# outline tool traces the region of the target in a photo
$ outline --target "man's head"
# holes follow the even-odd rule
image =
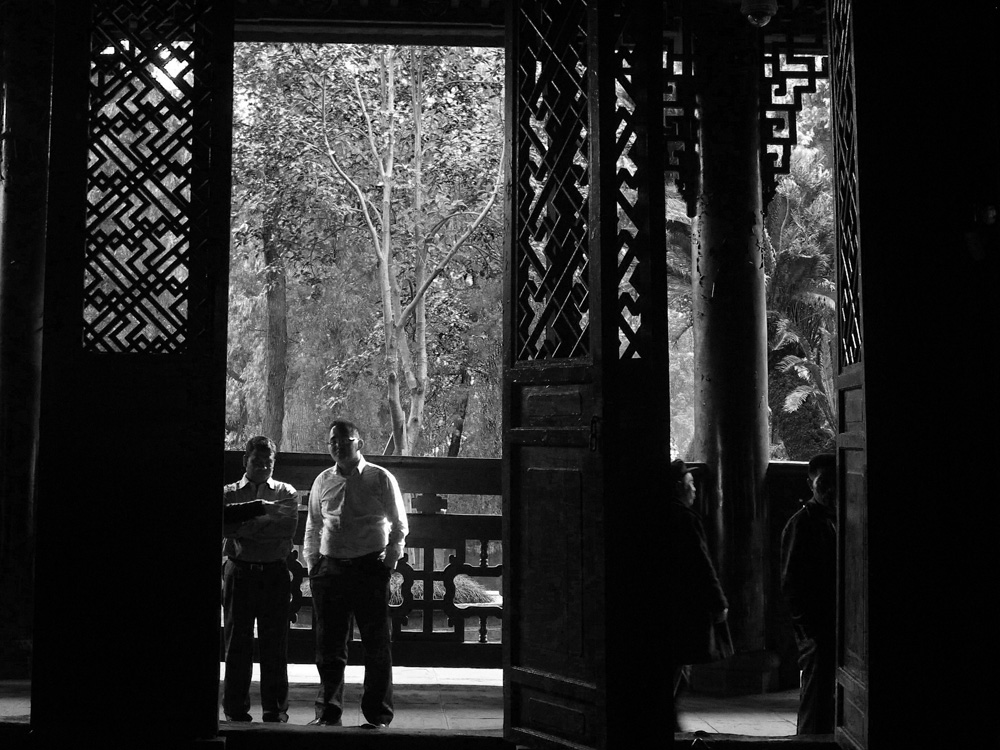
[[[668,469],[668,484],[671,499],[676,499],[688,507],[692,505],[696,496],[696,490],[691,468],[687,466],[683,460],[678,459],[670,462]]]
[[[836,456],[830,452],[815,455],[809,462],[808,469],[809,484],[812,490],[812,497],[815,501],[833,509],[836,502],[837,475]]]
[[[267,481],[272,476],[277,449],[275,443],[266,436],[258,435],[250,439],[246,444],[243,462],[248,480],[256,485]]]
[[[328,445],[331,456],[341,469],[350,469],[357,465],[360,459],[360,452],[364,444],[357,427],[350,421],[338,419],[330,424]]]

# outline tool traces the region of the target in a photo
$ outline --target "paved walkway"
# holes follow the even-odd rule
[[[501,736],[503,725],[503,671],[498,669],[394,667],[393,672],[395,716],[391,726],[395,729],[469,730]],[[314,718],[314,702],[319,682],[316,668],[311,665],[289,665],[289,724],[306,724]],[[365,721],[359,710],[363,679],[363,666],[349,664],[345,671],[344,726],[360,726]],[[251,714],[255,722],[260,720],[259,693],[259,666],[255,663],[251,693]],[[224,665],[220,665],[220,678],[224,677]],[[224,719],[220,711],[220,722]]]
[[[394,672],[396,715],[392,725],[394,730],[457,730],[487,736],[501,736],[503,724],[503,677],[500,669],[460,669],[395,667]],[[781,737],[794,735],[798,690],[726,699],[687,694],[681,705],[680,721],[685,732],[694,732]],[[319,679],[312,665],[289,665],[289,676],[291,684],[289,718],[291,724],[304,725],[314,718],[313,703]],[[30,682],[25,680],[0,681],[0,722],[27,723],[30,711]],[[359,726],[364,721],[359,708],[363,671],[362,666],[348,666],[346,677],[344,726]],[[260,721],[259,694],[259,674],[255,665],[251,695],[254,724]]]
[[[797,689],[767,694],[722,698],[688,694],[684,695],[680,703],[679,719],[682,729],[686,732],[704,731],[710,733],[732,734],[748,736],[782,737],[795,735],[799,693]]]

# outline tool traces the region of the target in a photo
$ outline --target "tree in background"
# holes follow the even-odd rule
[[[227,446],[232,447],[276,421],[281,403],[283,450],[322,452],[326,426],[334,413],[351,417],[365,427],[370,450],[405,445],[397,436],[416,416],[420,435],[408,450],[423,455],[501,455],[502,212],[495,199],[502,138],[502,52],[495,50],[432,48],[392,50],[394,105],[387,106],[390,67],[383,65],[384,47],[242,44],[237,47]],[[773,457],[800,459],[830,448],[835,415],[831,384],[835,318],[828,84],[820,81],[818,94],[807,98],[798,119],[799,145],[794,149],[791,174],[782,178],[765,217],[769,384]],[[691,221],[669,185],[667,225],[672,452],[684,456],[693,431],[693,353],[691,309]],[[387,353],[396,342],[398,409],[388,398]],[[282,308],[285,312],[286,376],[273,356],[280,345]],[[389,142],[394,143],[390,191],[383,174]],[[392,267],[373,252],[376,240],[391,251]],[[463,244],[459,242],[493,196],[492,204]],[[385,305],[383,268],[389,269],[389,307]],[[422,398],[422,409],[413,410],[412,393]],[[284,280],[285,303],[276,304]],[[458,245],[447,266],[440,263]],[[411,371],[401,364],[408,351]]]
[[[780,180],[766,215],[764,256],[767,287],[769,394],[773,457],[802,460],[834,448],[836,419],[833,384],[834,346],[836,331],[836,302],[832,178],[829,160],[832,154],[828,82],[820,81],[816,94],[807,96],[798,119],[799,140],[792,153],[790,174]]]
[[[489,147],[502,142],[502,121],[496,108],[468,93],[469,57],[448,48],[409,48],[400,56],[394,46],[365,50],[367,58],[356,58],[337,70],[329,68],[313,78],[312,105],[317,93],[322,130],[301,143],[327,178],[346,186],[352,197],[350,208],[361,214],[376,260],[381,299],[387,400],[392,426],[389,451],[410,456],[418,447],[424,424],[424,409],[430,383],[428,363],[428,290],[482,224],[497,201],[502,181],[502,157]],[[330,93],[342,72],[353,74],[353,97],[329,107]],[[456,121],[456,113],[472,105],[475,116]],[[356,108],[355,122],[350,120],[343,104]],[[407,399],[404,406],[400,377],[404,380]]]
[[[502,135],[502,51],[442,48],[401,50],[384,47],[254,44],[237,46],[237,116],[236,145],[247,157],[234,160],[234,194],[249,196],[234,202],[234,238],[231,279],[229,444],[264,422],[264,322],[277,259],[285,276],[288,334],[284,450],[323,451],[321,440],[331,412],[349,416],[365,427],[370,448],[389,443],[397,452],[412,451],[422,434],[426,453],[499,456],[499,383],[501,212],[496,200]],[[396,390],[402,373],[409,414],[401,421],[402,393],[395,404],[386,397],[386,362],[397,361]],[[266,209],[284,218],[276,223],[281,250],[278,258],[264,255]]]
[[[279,54],[256,54],[255,49],[242,45],[237,49],[234,88],[233,192],[229,364],[229,395],[238,402],[231,411],[227,431],[237,443],[257,432],[269,435],[282,448],[283,440],[290,360],[294,351],[294,340],[289,333],[289,284],[311,286],[325,281],[342,220],[318,199],[315,179],[286,133],[301,116],[294,108],[275,106],[288,83]]]
[[[693,329],[691,219],[686,212],[686,205],[671,181],[666,186],[667,271],[670,410],[670,452],[672,458],[685,458],[694,434],[694,382]]]

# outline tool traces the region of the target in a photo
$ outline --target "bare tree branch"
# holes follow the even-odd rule
[[[380,262],[384,262],[386,254],[381,244],[378,230],[370,213],[366,196],[360,187],[346,172],[340,165],[329,139],[326,100],[326,89],[325,81],[321,92],[322,106],[322,132],[328,160],[341,177],[355,193],[358,197],[365,220],[371,235],[375,252]]]
[[[375,138],[373,123],[362,93],[360,86],[360,76],[356,74],[354,77],[355,91],[357,97],[367,126],[367,139],[372,152],[373,158],[378,166],[380,177],[385,181],[386,174],[386,170],[380,154],[378,150]]]
[[[505,170],[506,148],[506,141],[501,152],[497,174],[493,190],[489,199],[474,221],[470,225],[445,256],[428,275],[410,302],[401,312],[397,324],[398,328],[402,328],[412,314],[418,300],[424,295],[431,284],[441,273],[458,251],[481,224],[496,201],[501,189]]]

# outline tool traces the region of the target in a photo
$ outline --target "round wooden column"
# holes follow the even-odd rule
[[[730,625],[738,652],[752,652],[764,649],[764,519],[762,489],[768,458],[765,286],[761,246],[762,213],[759,159],[759,31],[748,24],[731,3],[706,3],[697,20],[694,42],[702,172],[693,255],[694,352],[696,373],[696,434],[688,459],[705,461],[715,472],[714,492],[703,498],[709,517],[706,522],[717,538],[723,584],[730,603]]]
[[[49,84],[52,54],[52,1],[19,0],[0,4],[0,44],[4,100],[0,106],[3,130],[2,159],[0,166],[0,456],[0,591],[4,591],[4,604],[0,611],[0,677],[26,677],[30,668],[33,594],[33,524],[34,472],[38,446],[39,402],[49,122]]]

